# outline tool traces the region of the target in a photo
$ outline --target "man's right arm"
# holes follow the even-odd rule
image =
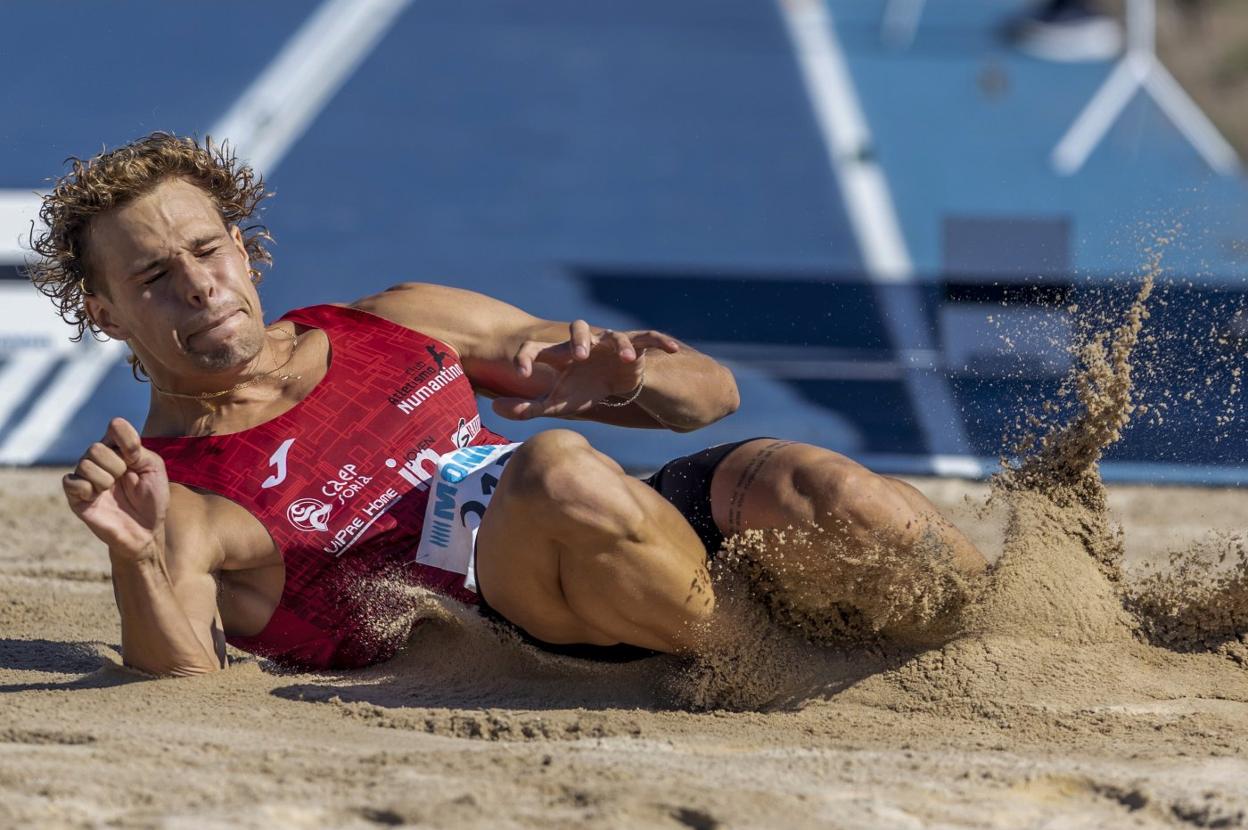
[[[92,445],[62,482],[70,507],[95,535],[108,546],[116,599],[121,617],[123,658],[126,664],[152,674],[184,676],[208,673],[225,668],[224,638],[216,605],[216,581],[212,564],[220,553],[200,546],[213,544],[202,497],[180,488],[172,495],[162,459],[142,446],[137,430],[123,419],[113,419],[102,441]]]

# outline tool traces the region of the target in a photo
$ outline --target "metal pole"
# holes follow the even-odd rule
[[[1241,164],[1235,151],[1205,114],[1175,80],[1156,57],[1156,0],[1127,0],[1127,47],[1125,53],[1106,80],[1071,125],[1051,153],[1051,162],[1058,175],[1071,175],[1079,171],[1134,96],[1143,89],[1212,169],[1224,175],[1236,172]]]
[[[1127,48],[1128,54],[1134,51],[1145,52],[1155,55],[1156,13],[1155,0],[1128,0],[1126,8]]]

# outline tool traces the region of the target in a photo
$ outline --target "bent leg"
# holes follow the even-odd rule
[[[790,609],[833,614],[850,607],[871,631],[915,635],[961,604],[966,595],[962,579],[982,573],[987,566],[983,555],[915,489],[897,480],[876,474],[843,455],[807,444],[763,439],[746,444],[724,459],[711,482],[711,508],[717,525],[727,536],[750,530],[772,531],[771,537],[750,548],[748,555],[767,575],[768,589],[785,595],[773,598]],[[788,527],[803,532],[782,537],[779,532]]]
[[[894,487],[916,516],[922,517],[924,532],[931,532],[949,548],[955,568],[967,575],[981,575],[989,566],[983,554],[961,531],[939,512],[933,503],[916,488],[906,482],[893,478],[883,477]]]
[[[876,474],[842,454],[811,445],[761,438],[737,449],[717,467],[711,489],[712,512],[717,525],[726,536],[753,529],[817,526],[855,543],[882,542],[900,549],[910,549],[925,538],[934,538],[947,547],[956,567],[969,575],[981,572],[987,567],[983,554],[916,489],[899,480]]]
[[[714,606],[703,545],[680,513],[649,487],[627,475],[613,460],[593,449],[577,432],[553,429],[533,437],[516,451],[504,470],[478,533],[476,573],[482,595],[498,613],[537,639],[556,644],[584,643],[595,645],[628,644],[670,653],[694,651]]]

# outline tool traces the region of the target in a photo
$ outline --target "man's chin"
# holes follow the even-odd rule
[[[217,373],[245,369],[261,351],[262,341],[253,343],[249,337],[245,343],[234,342],[225,343],[201,352],[194,352],[189,355],[197,368],[206,373]]]
[[[205,373],[220,373],[244,368],[249,360],[234,353],[227,353],[212,352],[208,353],[195,355],[193,361],[197,369]]]

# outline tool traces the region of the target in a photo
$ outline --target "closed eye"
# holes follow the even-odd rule
[[[159,271],[149,278],[144,281],[144,285],[150,285],[154,283],[161,278],[166,275],[167,271]]]
[[[217,246],[212,248],[202,250],[196,254],[197,258],[203,258],[215,254],[218,250]]]

